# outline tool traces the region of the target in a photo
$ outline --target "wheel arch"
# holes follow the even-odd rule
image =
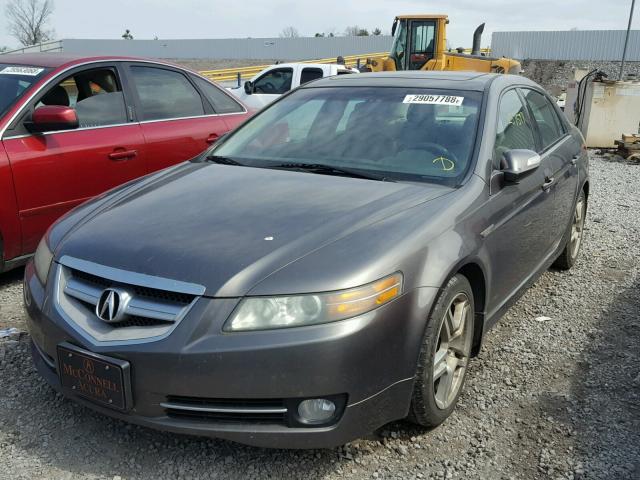
[[[481,347],[484,329],[487,294],[487,276],[481,262],[475,259],[468,259],[462,261],[453,268],[443,284],[447,283],[449,279],[458,274],[462,275],[468,280],[471,287],[474,299],[474,335],[471,355],[474,357],[478,355]]]

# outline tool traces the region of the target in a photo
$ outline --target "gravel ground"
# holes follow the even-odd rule
[[[470,369],[468,381],[457,410],[444,425],[428,433],[405,422],[392,423],[370,437],[333,450],[291,451],[258,449],[221,441],[178,436],[133,426],[101,416],[59,397],[38,377],[31,364],[26,335],[0,343],[0,478],[22,479],[43,478],[51,479],[264,478],[336,479],[341,478],[623,479],[640,478],[640,321],[639,317],[640,217],[640,167],[596,159],[592,163],[593,186],[586,235],[581,258],[572,272],[546,272],[497,325]],[[19,273],[0,277],[0,323],[22,327]]]

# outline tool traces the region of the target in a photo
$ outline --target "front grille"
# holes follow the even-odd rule
[[[167,415],[172,418],[195,420],[217,423],[250,424],[279,425],[287,425],[288,412],[283,399],[208,399],[193,397],[169,396],[162,405],[165,409]]]
[[[100,341],[118,341],[160,337],[171,331],[182,319],[205,290],[202,286],[189,283],[120,270],[69,257],[62,257],[57,273],[57,307],[64,315],[92,337]],[[99,303],[104,312],[109,312],[104,319],[99,317],[96,312]],[[110,306],[108,310],[104,310],[105,305]]]

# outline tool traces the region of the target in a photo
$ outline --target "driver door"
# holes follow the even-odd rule
[[[5,133],[2,139],[12,169],[22,231],[22,254],[34,252],[41,237],[49,226],[64,213],[83,202],[109,189],[145,174],[144,152],[145,142],[139,125],[127,115],[128,98],[124,93],[117,65],[102,64],[80,68],[52,82],[24,108],[21,114]],[[51,131],[39,134],[30,133],[25,126],[35,108],[43,105],[67,106],[76,109],[80,127],[73,130]]]
[[[434,21],[412,21],[410,35],[410,54],[408,60],[408,70],[420,70],[430,59],[434,58],[435,50],[435,33],[436,25]]]
[[[265,73],[253,83],[253,90],[248,99],[250,105],[259,108],[263,107],[274,101],[283,94],[291,90],[294,71],[292,67],[274,68]]]

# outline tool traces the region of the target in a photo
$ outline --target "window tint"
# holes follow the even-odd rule
[[[522,91],[525,97],[527,103],[532,112],[540,133],[543,149],[548,147],[561,137],[564,133],[564,129],[554,107],[545,96],[538,92],[528,89],[523,89]]]
[[[515,90],[509,90],[502,96],[499,107],[497,133],[494,149],[494,160],[499,163],[504,153],[509,150],[514,149],[527,149],[535,151],[537,150],[532,126],[526,113],[520,98]]]
[[[109,68],[102,68],[83,71],[73,74],[49,89],[40,99],[36,106],[51,105],[70,106],[76,110],[80,127],[84,128],[127,123],[127,119],[124,96],[119,82],[114,70]]]
[[[300,84],[304,84],[310,81],[318,79],[323,77],[323,73],[322,69],[318,68],[303,68],[301,76]]]
[[[216,113],[224,114],[227,113],[243,112],[244,108],[218,87],[200,77],[192,76],[194,81],[211,103]]]
[[[270,71],[255,81],[254,86],[254,93],[271,94],[283,94],[289,91],[291,87],[293,72],[292,68],[283,68]]]
[[[152,120],[178,118],[204,115],[204,111],[201,97],[197,91],[184,75],[178,72],[157,68],[133,66],[131,70],[136,90],[140,99],[142,110],[142,116],[144,120]]]

